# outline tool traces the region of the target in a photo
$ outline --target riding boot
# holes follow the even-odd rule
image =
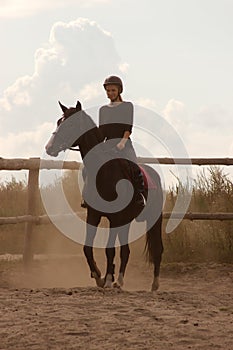
[[[86,209],[87,208],[87,204],[83,198],[81,198],[81,204],[80,202],[81,207]]]
[[[135,200],[138,207],[138,208],[142,210],[145,206],[146,204],[146,200],[145,191],[143,174],[138,165],[133,163],[132,167],[131,165],[132,172],[132,176],[135,189]]]
[[[87,172],[85,167],[83,167],[82,171],[82,175],[84,183],[85,184],[87,177]],[[81,200],[81,204],[80,202],[81,207],[86,209],[87,208],[87,204],[84,198],[83,197],[82,195]]]

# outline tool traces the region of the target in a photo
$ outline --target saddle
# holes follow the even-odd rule
[[[146,190],[153,189],[157,189],[157,186],[154,180],[150,175],[143,167],[139,165],[139,167],[143,176],[144,184],[144,189]]]
[[[157,185],[153,178],[150,175],[143,166],[135,164],[132,162],[128,160],[124,159],[119,159],[120,163],[121,168],[122,167],[125,177],[138,187],[141,192],[146,191],[146,192],[150,189],[157,189]]]

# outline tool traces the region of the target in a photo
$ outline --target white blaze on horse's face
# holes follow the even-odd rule
[[[53,155],[52,148],[52,147],[54,139],[54,134],[52,134],[52,135],[45,147],[46,152],[47,154],[52,156],[52,155],[57,156],[57,153],[56,155],[54,153]]]
[[[59,142],[58,144],[58,142],[57,131],[59,127],[52,133],[52,135],[49,140],[45,147],[46,153],[51,156],[56,157],[58,156],[59,152],[65,149],[64,144]]]
[[[57,128],[49,140],[45,148],[47,154],[54,157],[58,156],[59,152],[64,151],[70,147],[71,147],[74,142],[76,141],[76,136],[75,138],[76,133],[75,128],[73,128],[71,123],[67,122],[67,120],[70,120],[70,117],[76,114],[82,110],[81,102],[77,101],[76,106],[77,107],[72,107],[68,108],[65,106],[59,101],[59,104],[63,112],[63,116],[58,120],[57,124]],[[70,127],[73,129],[73,133],[70,140],[67,141],[67,139],[68,135],[70,139]],[[59,127],[62,125],[62,128]]]
[[[45,148],[46,152],[49,151],[49,150],[52,145],[52,136],[46,145]]]

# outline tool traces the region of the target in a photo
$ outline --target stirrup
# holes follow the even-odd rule
[[[81,204],[80,204],[82,208],[87,208],[87,205],[84,199],[82,199],[81,202]]]
[[[143,193],[142,192],[138,192],[140,193],[137,193],[135,202],[136,202],[137,205],[143,209],[146,205],[146,199]]]
[[[143,215],[142,212],[145,208],[146,204],[146,199],[143,193],[139,192],[141,193],[138,193],[138,197],[140,194],[140,198],[137,198],[136,205],[138,207],[139,211],[139,213],[136,218],[135,217],[136,222],[142,222],[146,220],[145,213]]]

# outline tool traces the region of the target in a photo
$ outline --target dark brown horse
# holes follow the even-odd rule
[[[105,143],[98,128],[90,116],[82,109],[79,101],[75,107],[67,108],[59,102],[64,115],[58,120],[56,129],[46,146],[47,154],[56,157],[60,151],[78,146],[85,166],[85,183],[83,195],[87,206],[86,229],[86,238],[84,246],[84,251],[91,273],[91,277],[95,278],[97,286],[103,287],[122,286],[130,252],[129,245],[129,229],[131,223],[136,217],[136,221],[146,221],[146,242],[145,249],[147,258],[154,266],[154,277],[151,290],[157,290],[159,286],[159,280],[160,266],[163,249],[161,233],[163,196],[160,178],[157,172],[146,164],[141,167],[145,176],[145,196],[147,200],[144,209],[138,207],[135,197],[135,185],[130,176],[131,161],[121,158],[114,148]],[[105,277],[101,278],[101,273],[94,259],[93,252],[94,242],[101,217],[107,217],[110,226],[106,248],[107,265]],[[118,279],[114,282],[114,270],[115,246],[117,237],[120,244],[120,265]]]

